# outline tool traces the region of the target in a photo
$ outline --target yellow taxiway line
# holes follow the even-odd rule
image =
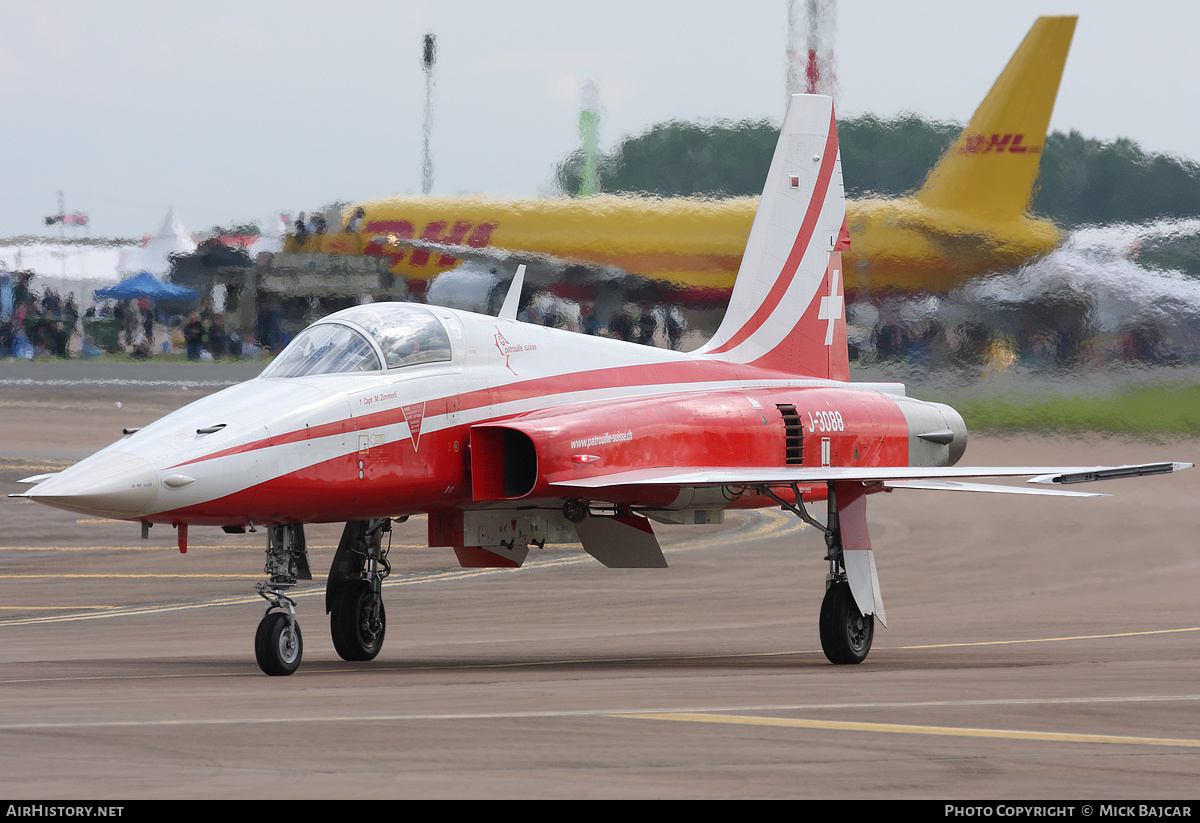
[[[868,732],[894,734],[931,735],[1030,741],[1162,746],[1200,748],[1200,740],[1034,731],[968,728],[847,721],[819,720],[702,713],[677,712],[620,715],[632,719],[759,726],[820,730]]]

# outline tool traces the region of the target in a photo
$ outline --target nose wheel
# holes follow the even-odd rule
[[[303,642],[301,630],[292,613],[278,611],[270,611],[263,617],[256,631],[255,648],[256,659],[260,668],[265,674],[273,676],[283,676],[292,674],[297,670],[301,662],[303,653]]]

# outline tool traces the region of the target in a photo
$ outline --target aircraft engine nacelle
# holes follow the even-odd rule
[[[904,418],[908,432],[908,465],[927,467],[948,466],[956,464],[965,451],[968,435],[966,426],[960,414],[950,406],[944,404],[921,401],[905,397],[895,397],[895,401]]]
[[[470,438],[472,497],[477,502],[556,497],[562,494],[548,484],[649,466],[761,465],[765,462],[783,464],[787,436],[784,419],[774,406],[733,393],[706,397],[641,399],[608,405],[574,409],[472,426]],[[643,489],[636,499],[610,501],[659,508],[680,508],[679,490]],[[691,493],[683,507],[712,507]]]

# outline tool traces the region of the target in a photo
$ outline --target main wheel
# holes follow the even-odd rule
[[[827,658],[834,664],[859,664],[867,657],[873,638],[873,616],[861,614],[855,602],[848,581],[839,581],[828,588],[822,604],[820,618],[820,634],[823,650]]]
[[[348,661],[365,661],[374,659],[380,651],[383,643],[386,626],[386,614],[382,600],[375,598],[370,585],[367,581],[358,580],[347,583],[335,595],[330,614],[331,635],[335,649],[341,658]]]
[[[258,664],[263,672],[272,676],[285,676],[294,673],[298,668],[302,659],[303,647],[302,634],[298,623],[293,624],[288,615],[282,612],[270,612],[264,616],[258,627],[255,640],[255,653]]]

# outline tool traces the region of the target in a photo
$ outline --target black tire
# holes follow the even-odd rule
[[[255,640],[255,652],[258,665],[265,674],[273,676],[285,676],[294,673],[302,662],[303,644],[302,634],[298,622],[294,626],[294,630],[288,615],[282,612],[270,612],[263,618],[258,627]]]
[[[822,604],[820,618],[820,634],[823,651],[828,659],[835,664],[857,664],[865,660],[870,650],[873,637],[873,616],[861,614],[855,602],[848,581],[839,581],[828,588]]]
[[[382,648],[386,627],[386,614],[382,599],[378,603],[378,616],[374,615],[374,596],[369,583],[360,580],[347,583],[335,595],[330,613],[331,634],[335,649],[342,659],[348,661],[368,661],[374,659]]]

